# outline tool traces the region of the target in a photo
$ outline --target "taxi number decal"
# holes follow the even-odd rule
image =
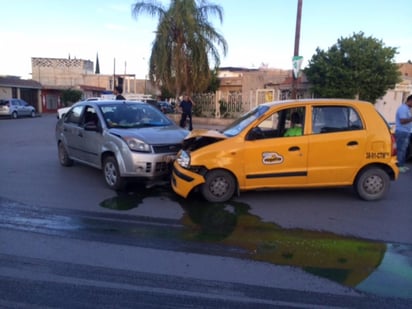
[[[284,157],[275,152],[265,152],[263,153],[262,154],[262,163],[267,165],[280,164],[284,161]]]
[[[366,159],[385,159],[390,156],[390,154],[386,152],[367,152],[366,155]]]

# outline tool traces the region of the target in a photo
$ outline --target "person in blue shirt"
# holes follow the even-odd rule
[[[194,103],[192,99],[186,94],[183,95],[183,99],[180,103],[179,106],[182,112],[181,116],[180,125],[183,129],[184,127],[185,129],[187,118],[189,122],[189,128],[190,132],[193,128],[192,119],[192,109],[195,104]]]
[[[410,135],[412,131],[412,116],[411,112],[412,104],[412,95],[409,95],[404,103],[399,106],[396,112],[395,124],[396,126],[395,131],[395,135],[397,150],[397,155],[399,171],[403,173],[409,170],[409,168],[405,166],[406,156],[407,156],[406,152],[410,141]]]

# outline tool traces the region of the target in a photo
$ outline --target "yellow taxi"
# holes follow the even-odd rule
[[[199,190],[205,199],[211,202],[224,202],[243,191],[261,189],[297,188],[351,186],[360,198],[368,201],[381,199],[385,197],[392,181],[397,179],[399,172],[397,165],[395,140],[387,123],[370,102],[341,99],[308,99],[271,102],[259,105],[245,114],[221,131],[205,130],[194,130],[186,137],[173,165],[171,182],[174,192],[185,198],[194,190]]]

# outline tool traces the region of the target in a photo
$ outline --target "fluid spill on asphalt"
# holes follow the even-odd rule
[[[114,210],[124,211],[139,207],[145,198],[152,198],[167,199],[178,204],[184,211],[181,221],[184,227],[184,232],[180,237],[193,242],[205,242],[235,247],[246,251],[250,259],[272,263],[278,265],[297,267],[317,276],[329,279],[343,285],[362,291],[388,297],[395,297],[412,298],[412,245],[391,244],[337,235],[332,233],[294,229],[284,229],[274,223],[264,222],[257,216],[249,213],[250,206],[244,203],[236,201],[231,201],[224,203],[208,203],[198,196],[192,196],[188,199],[183,199],[177,196],[168,187],[155,187],[147,189],[124,193],[101,202],[100,206]]]

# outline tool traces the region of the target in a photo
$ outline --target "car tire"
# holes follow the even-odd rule
[[[13,119],[17,119],[18,117],[18,115],[16,111],[14,111],[13,113],[12,111],[11,118]]]
[[[31,117],[34,118],[35,118],[36,114],[35,111],[32,111],[31,113]]]
[[[227,171],[223,170],[213,170],[208,172],[205,177],[206,181],[201,187],[201,192],[203,196],[207,201],[212,202],[224,202],[230,200],[233,196],[236,190],[236,183],[235,179],[233,175]]]
[[[59,161],[62,166],[72,166],[74,162],[72,159],[70,159],[67,151],[63,143],[61,142],[59,142],[58,147],[58,151]]]
[[[381,168],[373,167],[362,170],[356,179],[354,186],[355,191],[361,199],[368,201],[378,200],[383,198],[389,190],[390,186],[390,176]]]
[[[120,176],[120,174],[118,164],[116,160],[113,156],[109,156],[104,159],[103,166],[103,172],[105,181],[109,188],[113,189],[114,190],[122,190],[125,186],[125,182],[124,178]]]

